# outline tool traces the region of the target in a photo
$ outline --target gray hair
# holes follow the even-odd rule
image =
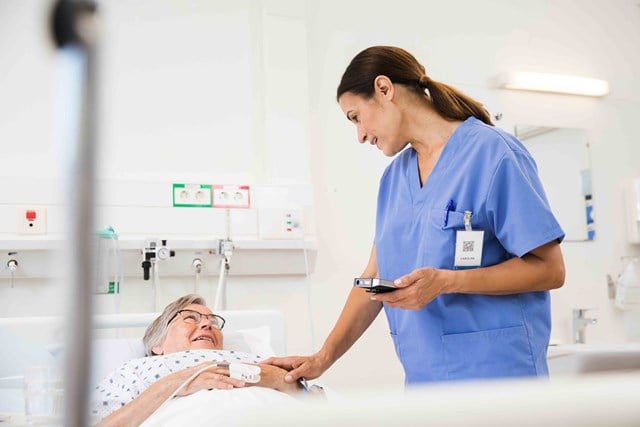
[[[162,344],[167,335],[169,321],[176,316],[179,311],[192,304],[196,304],[206,306],[204,298],[196,294],[189,294],[179,298],[166,306],[162,314],[151,323],[144,334],[143,341],[146,355],[151,356],[155,355],[152,349],[154,347]]]

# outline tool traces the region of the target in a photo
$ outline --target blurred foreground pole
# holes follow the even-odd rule
[[[97,59],[96,48],[98,35],[96,6],[95,2],[83,0],[59,0],[54,3],[51,17],[52,35],[61,55],[65,57],[73,81],[71,87],[61,93],[68,108],[58,116],[65,119],[67,127],[73,128],[65,137],[63,149],[69,158],[65,159],[68,174],[64,193],[68,198],[68,255],[71,260],[68,271],[69,302],[65,320],[65,362],[64,371],[65,387],[64,396],[65,402],[64,425],[70,427],[83,427],[89,425],[88,410],[90,353],[92,277],[94,227],[95,161],[97,146]]]

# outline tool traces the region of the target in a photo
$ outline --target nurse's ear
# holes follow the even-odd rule
[[[394,86],[391,80],[387,76],[383,75],[380,75],[375,78],[374,83],[374,89],[375,93],[384,98],[388,100],[393,99],[394,93]]]

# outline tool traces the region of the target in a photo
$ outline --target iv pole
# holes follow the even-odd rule
[[[97,143],[97,102],[96,5],[93,1],[81,0],[59,0],[53,5],[51,26],[52,35],[56,45],[67,58],[72,60],[70,72],[76,71],[77,89],[66,101],[76,109],[65,114],[75,133],[70,141],[64,141],[70,154],[68,175],[66,184],[70,198],[68,202],[70,221],[68,225],[71,266],[69,309],[66,318],[67,325],[65,338],[64,395],[65,399],[64,426],[81,427],[88,425],[88,383],[91,355],[90,340],[92,315],[91,294],[93,277],[91,270],[93,260],[95,171]]]

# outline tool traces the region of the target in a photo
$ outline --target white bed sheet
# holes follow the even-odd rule
[[[173,399],[160,408],[141,425],[145,427],[162,426],[209,426],[224,427],[234,425],[239,416],[250,411],[268,408],[277,410],[279,408],[284,411],[303,404],[303,401],[292,396],[272,389],[261,387],[248,387],[229,390],[204,390],[188,396]]]

